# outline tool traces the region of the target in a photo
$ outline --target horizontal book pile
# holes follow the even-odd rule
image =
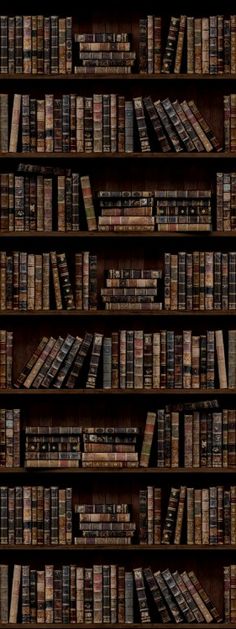
[[[213,74],[236,73],[235,47],[236,35],[236,15],[231,15],[228,19],[222,15],[212,15],[208,17],[193,17],[182,15],[177,17],[171,16],[167,36],[163,38],[163,25],[161,16],[149,15],[145,18],[140,19],[139,26],[139,67],[141,73],[177,73]]]
[[[216,225],[217,231],[230,231],[236,229],[236,175],[235,171],[230,173],[217,173],[216,178]]]
[[[109,269],[106,274],[106,287],[101,289],[102,300],[105,305],[106,310],[120,309],[155,310],[160,310],[162,307],[162,303],[156,301],[158,295],[160,291],[159,286],[162,275],[162,270],[119,269],[121,270]]]
[[[150,486],[139,491],[139,538],[140,544],[186,544],[194,545],[235,544],[236,535],[234,523],[236,498],[236,488],[231,486],[228,490],[221,486],[195,489],[184,486],[177,488],[171,487],[166,509],[163,508],[162,489]]]
[[[97,192],[96,199],[99,213],[98,222],[98,231],[153,231],[155,228],[155,219],[153,215],[154,211],[154,192],[150,191],[127,190],[119,191],[110,191],[102,190]]]
[[[193,253],[181,252],[177,254],[165,253],[164,258],[164,308],[167,310],[229,310],[236,309],[236,252],[225,253],[209,251],[194,251]]]
[[[20,409],[0,409],[0,442],[1,446],[0,451],[0,467],[20,467],[20,413],[21,413]]]
[[[113,73],[117,74],[122,73],[130,73],[135,63],[136,53],[131,51],[130,35],[127,33],[114,33],[98,32],[96,33],[83,33],[81,34],[75,33],[74,38],[76,45],[76,64],[73,71],[77,74],[99,73]]]
[[[70,467],[79,467],[81,458],[81,439],[82,427],[72,426],[49,426],[31,426],[25,428],[25,467],[41,467],[45,468]]]
[[[190,329],[179,333],[169,330],[152,333],[146,333],[141,330],[123,330],[114,333],[109,337],[105,337],[100,333],[86,333],[83,338],[69,334],[64,338],[43,337],[15,381],[15,387],[34,388],[71,388],[80,387],[91,388],[100,387],[105,389],[118,388],[124,389],[181,388],[188,389],[195,388],[215,389],[218,385],[220,389],[236,388],[236,330],[227,330],[227,343],[225,343],[222,330],[208,330],[205,334],[195,335]],[[226,348],[228,349],[228,378],[226,366],[227,359]]]
[[[72,72],[72,17],[68,16],[67,17],[35,15],[18,15],[16,16],[1,16],[0,21],[1,40],[0,55],[0,73],[65,74]]]
[[[136,427],[95,427],[93,428],[83,428],[82,437],[83,441],[82,464],[83,467],[114,467],[118,468],[129,467],[138,467],[139,463],[138,444],[139,446],[139,429]]]
[[[74,286],[72,286],[66,254],[53,251],[41,254],[32,254],[25,252],[14,251],[11,255],[7,255],[5,251],[0,251],[0,310],[49,310],[54,307],[59,311],[63,308],[67,310],[96,309],[97,301],[97,257],[86,252],[75,254],[74,265]]]
[[[75,544],[93,544],[97,545],[102,544],[131,544],[137,526],[131,520],[130,508],[128,504],[75,504],[75,513],[77,514],[78,522],[76,526],[76,531],[80,535],[74,538]]]
[[[87,176],[80,177],[78,173],[73,173],[69,170],[45,166],[26,164],[19,164],[16,173],[0,173],[0,219],[1,231],[44,231],[48,232],[55,231],[65,232],[70,231],[79,231],[81,222],[90,229],[93,222],[93,205],[90,181]]]
[[[0,501],[1,505],[0,526],[0,544],[31,544],[35,545],[42,544],[71,544],[73,540],[72,535],[72,489],[68,488],[62,489],[57,487],[29,486],[19,486],[17,487],[0,487]]]
[[[156,223],[156,227],[158,231],[208,231],[212,229],[212,194],[210,190],[164,190],[160,191],[155,191],[155,201]]]
[[[224,96],[224,150],[234,152],[236,151],[236,94],[230,94]]]
[[[113,94],[94,94],[90,97],[73,94],[64,94],[56,99],[53,94],[47,94],[39,99],[32,98],[29,94],[14,94],[13,99],[7,94],[0,94],[0,123],[1,139],[0,146],[1,152],[83,152],[126,152],[175,151],[204,152],[221,151],[222,148],[211,127],[193,100],[173,101],[167,98],[153,102],[151,97],[137,97],[127,101],[124,96]],[[234,150],[233,145],[228,150]]]
[[[168,569],[153,572],[151,567],[128,569],[121,565],[111,564],[106,565],[96,564],[89,567],[82,567],[74,565],[64,565],[60,566],[46,565],[38,571],[29,565],[14,564],[13,568],[7,565],[0,565],[2,591],[0,619],[2,623],[41,623],[74,623],[121,624],[159,622],[194,622],[199,623],[223,622],[213,601],[194,572],[172,572]],[[233,602],[232,590],[228,591],[230,580],[235,574],[235,566],[231,566],[225,573],[228,577],[225,586],[225,593]],[[232,623],[234,617],[232,612]]]

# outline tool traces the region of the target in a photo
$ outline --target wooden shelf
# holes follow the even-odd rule
[[[193,160],[236,160],[236,153],[226,152],[213,152],[209,153],[205,152],[198,153],[184,152],[185,151],[177,153],[173,152],[141,152],[119,153],[113,152],[92,153],[62,152],[55,153],[45,152],[27,152],[22,153],[18,152],[14,153],[0,153],[0,159],[5,160],[41,160],[49,160],[53,161],[58,160],[115,160],[135,160],[139,159],[144,160],[170,160],[174,159]]]
[[[143,624],[139,623],[129,624],[124,623],[122,624],[117,623],[113,624],[91,623],[84,624],[71,623],[61,624],[40,623],[40,629],[53,629],[56,627],[61,628],[66,626],[67,629],[88,629],[88,625],[90,629],[97,629],[100,627],[108,629],[124,629],[126,626],[130,629],[143,629]],[[25,627],[28,628],[38,626],[37,623],[7,623],[5,624],[0,624],[0,628],[1,627],[8,629],[21,629]],[[211,623],[210,625],[206,623],[201,623],[200,627],[203,629],[207,628],[214,629],[219,629],[219,627],[222,629],[234,629],[232,624],[218,623]],[[176,629],[176,623],[166,623],[163,625],[163,623],[148,623],[148,627],[151,629],[163,629],[163,626],[167,629]],[[195,623],[187,624],[189,623],[183,623],[180,625],[187,629],[199,629],[199,624]]]
[[[28,476],[43,475],[91,475],[130,475],[141,476],[146,475],[171,476],[176,474],[180,476],[185,475],[207,475],[209,474],[214,476],[225,475],[236,476],[236,468],[214,468],[212,467],[208,468],[204,467],[200,468],[159,468],[155,467],[143,468],[139,467],[135,468],[84,468],[80,467],[70,468],[26,468],[22,467],[18,468],[6,468],[2,467],[0,470],[0,475],[8,475],[12,476],[17,475],[24,475]]]
[[[236,389],[157,389],[77,389],[17,389],[12,388],[8,389],[0,389],[0,396],[24,396],[45,396],[43,397],[52,396],[59,397],[64,395],[96,397],[97,396],[131,396],[129,397],[141,396],[176,397],[180,396],[184,397],[193,396],[201,397],[203,396],[207,397],[212,396],[216,397],[219,396],[236,396]]]
[[[28,82],[31,81],[56,81],[60,82],[67,81],[71,81],[75,82],[100,80],[111,81],[127,81],[125,82],[134,81],[184,81],[226,81],[230,82],[236,80],[236,75],[227,73],[219,74],[176,74],[172,73],[168,74],[163,73],[151,74],[132,73],[128,74],[116,74],[111,72],[110,74],[105,73],[95,74],[77,74],[73,73],[69,74],[30,74],[20,73],[14,74],[0,73],[0,80],[3,81],[20,81],[19,80]]]
[[[202,232],[161,232],[155,231],[151,232],[106,232],[94,231],[62,232],[54,231],[50,232],[24,231],[17,231],[15,232],[0,232],[0,239],[5,239],[9,240],[17,238],[24,239],[52,239],[56,238],[60,239],[93,239],[97,240],[104,239],[157,239],[193,239],[193,240],[197,239],[201,240],[203,238],[209,239],[236,238],[236,231],[232,231],[224,232],[220,231]]]
[[[159,544],[147,545],[133,544],[125,545],[121,543],[116,545],[112,544],[96,545],[97,544],[87,545],[78,544],[66,545],[43,545],[19,544],[15,545],[5,544],[0,544],[0,551],[11,551],[30,552],[34,551],[39,552],[76,552],[74,551],[83,552],[91,551],[90,552],[99,551],[106,552],[121,551],[142,552],[155,551],[162,552],[160,551],[179,552],[199,552],[223,551],[236,552],[236,545],[190,545],[184,544],[180,545],[168,544]]]
[[[236,317],[236,310],[223,310],[219,311],[215,310],[194,311],[180,310],[176,311],[164,310],[157,311],[149,310],[144,311],[134,310],[119,310],[115,311],[103,310],[94,310],[90,311],[82,310],[50,310],[40,311],[42,310],[34,311],[14,311],[8,310],[0,311],[0,317],[21,318],[41,317],[44,318],[64,317],[95,318],[117,318],[129,317],[127,318],[136,317],[160,318],[167,317],[171,318],[186,317],[194,318],[197,317],[218,317],[216,318],[232,317]]]

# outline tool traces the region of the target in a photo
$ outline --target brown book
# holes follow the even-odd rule
[[[14,95],[11,124],[10,137],[9,148],[9,152],[17,152],[18,143],[19,137],[19,125],[21,109],[21,95],[19,94],[14,94]]]
[[[181,537],[183,522],[184,511],[186,498],[186,493],[187,489],[186,486],[181,486],[180,489],[179,500],[176,519],[175,533],[174,536],[174,544],[180,544],[181,540]]]
[[[17,623],[18,610],[19,604],[20,589],[21,575],[21,565],[14,564],[12,586],[10,605],[9,618],[9,623]]]
[[[224,346],[223,331],[221,330],[216,330],[215,333],[216,350],[217,356],[218,369],[219,379],[219,384],[221,389],[227,389],[227,379],[226,366],[225,353]]]
[[[140,466],[143,467],[148,467],[149,463],[152,444],[153,440],[154,430],[156,422],[156,413],[148,412],[147,415],[145,428],[142,447],[140,458]]]
[[[25,364],[22,371],[20,373],[14,385],[16,389],[23,385],[24,382],[27,377],[41,354],[43,350],[46,346],[49,340],[49,338],[47,337],[43,337],[42,339],[30,357],[30,358]]]
[[[56,307],[57,311],[62,309],[62,297],[60,283],[59,277],[59,273],[57,259],[57,255],[55,251],[51,251],[50,254],[52,268],[52,272],[55,295]]]
[[[88,231],[92,231],[97,230],[97,224],[92,195],[90,180],[88,176],[84,176],[80,178],[80,179],[83,198],[86,217],[87,223]]]

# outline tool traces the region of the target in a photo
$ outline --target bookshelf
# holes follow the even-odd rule
[[[0,467],[1,485],[34,485],[72,487],[74,503],[131,503],[135,524],[139,527],[139,491],[148,485],[162,487],[165,507],[171,486],[208,487],[214,485],[236,486],[236,467],[198,467],[156,468],[153,463],[153,450],[149,468],[91,468],[25,469],[23,430],[31,426],[137,426],[143,433],[147,412],[178,402],[218,399],[223,408],[236,408],[236,389],[214,389],[198,388],[180,389],[86,389],[4,389],[0,391],[1,407],[21,409],[21,454],[20,467]],[[206,153],[120,152],[90,153],[89,152],[14,152],[0,153],[0,172],[16,171],[19,162],[72,169],[91,178],[93,190],[164,189],[210,189],[213,194],[213,214],[215,219],[216,172],[236,171],[236,153],[227,151]],[[9,564],[11,572],[14,564],[32,564],[35,570],[42,570],[45,564],[75,564],[90,568],[94,564],[120,564],[130,571],[134,568],[151,566],[153,570],[194,570],[224,619],[223,566],[236,563],[236,544],[138,544],[135,537],[135,543],[102,545],[24,544],[0,544],[1,563]],[[212,74],[163,73],[139,74],[137,64],[130,74],[101,73],[92,75],[0,73],[1,92],[30,94],[36,98],[49,91],[57,97],[70,92],[89,97],[94,93],[117,93],[129,98],[150,95],[153,99],[194,99],[223,145],[223,95],[234,92],[236,74]],[[37,231],[0,232],[0,248],[9,251],[16,249],[36,253],[53,249],[63,250],[70,256],[87,248],[98,257],[98,295],[104,283],[104,274],[110,268],[156,268],[157,264],[163,267],[163,256],[166,250],[176,254],[180,251],[208,250],[230,252],[234,247],[235,231],[216,231],[214,219],[213,231],[204,233],[144,232],[88,232],[83,225],[79,232]],[[13,382],[42,336],[74,334],[83,336],[86,331],[110,335],[113,330],[142,328],[145,332],[156,332],[166,326],[177,331],[185,326],[200,335],[207,329],[235,329],[235,309],[180,311],[171,310],[149,311],[105,311],[99,299],[97,310],[0,311],[1,327],[14,332]],[[66,15],[73,15],[73,32],[127,32],[132,34],[132,51],[139,52],[139,19],[149,14],[162,14],[164,40],[171,15],[192,13],[199,18],[213,10],[201,1],[189,10],[189,2],[180,0],[176,12],[176,3],[171,0],[166,7],[157,8],[153,0],[148,0],[144,5],[121,2],[118,13],[106,0],[100,0],[99,6],[92,1],[77,8],[75,17],[73,3],[69,0],[66,9]],[[161,623],[152,602],[150,629],[175,628],[176,622]],[[93,629],[99,625],[122,627],[127,623],[95,622],[66,623],[68,629],[77,626],[83,629],[89,625]],[[10,7],[4,1],[1,12],[6,15],[18,15],[19,9],[13,1]],[[35,2],[34,13],[48,15],[48,7],[45,1]],[[136,594],[133,629],[142,629]],[[28,0],[24,0],[21,13],[31,15],[32,7]],[[214,15],[224,12],[223,3],[217,0],[214,6]],[[19,612],[17,616],[18,622],[4,623],[5,627],[15,629],[21,625]],[[235,14],[234,2],[227,3],[227,15]],[[40,627],[52,629],[56,623],[41,622]],[[196,629],[200,624],[183,622],[184,627]],[[225,628],[231,625],[222,621],[220,627]],[[213,621],[210,626],[214,629],[220,624]],[[76,527],[73,514],[73,534]],[[58,12],[52,7],[49,14]],[[73,62],[77,53],[73,49]]]

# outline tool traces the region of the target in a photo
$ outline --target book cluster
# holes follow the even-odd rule
[[[47,545],[60,544],[71,544],[73,540],[72,535],[72,489],[68,487],[64,489],[57,487],[44,487],[39,485],[34,486],[0,487],[0,502],[1,506],[0,527],[0,544],[30,544],[34,545],[43,544]]]
[[[75,504],[75,510],[78,520],[78,536],[74,538],[74,544],[93,544],[97,545],[116,544],[131,544],[136,528],[135,523],[131,521],[131,516],[129,504],[107,504]]]
[[[232,15],[227,18],[223,15],[212,15],[208,17],[195,17],[183,15],[175,17],[171,15],[167,36],[163,38],[163,25],[161,16],[149,15],[145,18],[140,19],[139,26],[139,67],[140,73],[168,73],[209,74],[236,73],[235,49],[236,43],[236,16]]]
[[[81,459],[81,438],[82,428],[77,426],[56,426],[27,426],[25,429],[25,467],[39,467],[46,468],[69,467],[78,467]]]
[[[20,465],[20,409],[0,409],[0,467],[19,467]]]
[[[75,74],[102,73],[113,73],[117,74],[122,73],[126,74],[130,73],[135,63],[136,57],[136,53],[131,50],[131,45],[129,33],[114,33],[98,32],[96,33],[75,33],[74,38],[76,44],[78,65],[75,65],[74,70]]]
[[[222,147],[214,132],[194,101],[172,101],[168,98],[154,102],[150,96],[144,97],[138,96],[130,100],[121,95],[114,94],[94,94],[90,96],[79,96],[75,94],[65,94],[57,98],[52,93],[38,99],[26,94],[14,94],[12,102],[8,94],[0,94],[0,108],[1,152],[37,152],[42,153],[63,152],[108,153],[141,151],[142,152],[158,151],[169,152],[193,151],[202,152],[221,151]],[[226,150],[235,150],[233,144]]]
[[[0,72],[12,74],[16,73],[37,74],[70,74],[72,71],[72,16],[65,17],[36,15],[18,15],[16,16],[0,16]]]
[[[171,487],[165,512],[163,506],[162,489],[151,486],[139,491],[139,544],[181,544],[196,545],[235,544],[236,535],[235,524],[236,494],[236,488],[232,485],[228,490],[222,486],[211,486],[207,488],[192,488],[184,486],[177,488]]]
[[[63,565],[59,567],[52,565],[45,565],[39,571],[28,565],[14,564],[13,571],[9,565],[0,565],[2,589],[1,612],[0,617],[2,623],[16,623],[18,618],[22,624],[29,623],[75,623],[120,624],[160,622],[192,622],[201,623],[222,622],[219,612],[194,571],[172,572],[168,569],[153,571],[151,567],[128,569],[124,565],[110,564],[95,564],[90,567],[82,567],[75,565]],[[233,601],[232,590],[229,590],[230,576],[233,577],[235,566],[231,566],[224,574],[225,600]],[[230,614],[229,604],[229,615],[233,623],[234,613]]]
[[[235,171],[230,173],[217,173],[216,178],[216,219],[217,231],[232,231],[236,229],[236,175]]]
[[[13,331],[0,330],[0,389],[7,389],[12,387],[13,381]]]
[[[78,309],[83,309],[87,310],[96,308],[97,292],[97,259],[88,252],[76,253],[74,258],[75,277],[74,286],[72,286],[66,254],[53,251],[47,253],[37,254],[15,251],[10,256],[1,250],[0,255],[0,304],[1,310],[50,310],[53,302],[57,310],[65,309],[69,310]]]
[[[236,151],[236,94],[230,94],[224,96],[224,136],[225,142],[224,147],[225,151],[229,151],[234,152]]]
[[[228,343],[225,343],[222,330],[208,330],[205,334],[195,335],[190,329],[179,333],[168,329],[153,333],[140,330],[120,330],[107,337],[100,333],[86,333],[83,338],[69,334],[64,338],[43,337],[15,381],[15,387],[34,388],[71,388],[78,387],[93,388],[97,386],[106,389],[116,388],[127,389],[177,388],[182,389],[213,389],[218,387],[222,389],[236,388],[236,365],[233,360],[236,354],[236,330],[228,330]],[[226,350],[228,346],[228,371],[226,367]]]
[[[107,273],[106,281],[106,287],[101,289],[102,300],[105,305],[106,310],[126,309],[130,308],[140,310],[161,310],[162,304],[156,300],[159,292],[159,281],[162,275],[162,270],[119,269],[121,270],[109,269]]]
[[[236,252],[225,253],[217,251],[195,251],[191,253],[185,252],[180,252],[176,254],[165,253],[164,260],[164,309],[169,310],[231,310],[236,308]]]
[[[136,427],[115,427],[95,427],[83,428],[82,435],[83,442],[82,463],[82,467],[115,467],[119,468],[126,467],[139,467],[139,455],[138,451],[139,439],[139,429]]]
[[[156,228],[159,231],[173,231],[177,232],[184,231],[208,231],[212,229],[212,194],[210,190],[161,190],[153,192],[155,196]]]

